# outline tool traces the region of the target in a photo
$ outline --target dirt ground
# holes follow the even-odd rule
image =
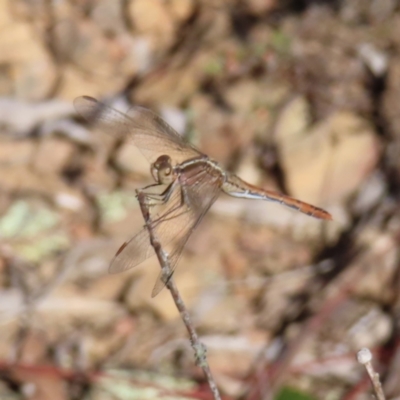
[[[174,277],[207,352],[209,364],[224,399],[330,399],[371,399],[373,390],[363,365],[357,362],[356,354],[363,346],[370,349],[388,399],[400,398],[400,257],[400,1],[394,0],[67,0],[0,0],[0,399],[143,399],[213,399],[200,368],[196,366],[186,331],[167,289],[151,299],[151,292],[160,268],[155,256],[124,273],[108,274],[108,267],[119,246],[141,229],[144,223],[134,191],[153,182],[148,162],[130,141],[86,123],[72,107],[75,97],[90,95],[124,112],[138,104],[156,111],[188,141],[251,184],[281,192],[330,211],[334,221],[318,220],[275,203],[219,196],[186,245]]]

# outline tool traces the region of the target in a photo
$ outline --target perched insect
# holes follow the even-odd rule
[[[324,210],[291,197],[272,191],[262,189],[247,183],[234,174],[227,172],[217,163],[185,140],[161,118],[149,110],[141,107],[133,107],[128,116],[90,97],[84,96],[76,99],[74,105],[80,115],[103,130],[120,137],[129,137],[151,163],[151,173],[156,183],[141,190],[145,194],[149,205],[163,205],[163,211],[152,220],[152,226],[163,247],[172,244],[172,249],[169,253],[169,260],[172,274],[188,239],[203,217],[222,191],[231,196],[271,201],[276,202],[316,218],[328,220],[332,219],[331,215]],[[133,268],[155,253],[150,243],[148,228],[145,227],[130,240],[121,246],[110,265],[110,272],[114,273]],[[165,285],[164,280],[158,279],[152,293],[153,298]]]

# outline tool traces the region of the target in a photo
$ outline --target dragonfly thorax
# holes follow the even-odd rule
[[[151,173],[155,181],[160,184],[169,184],[173,182],[175,178],[175,175],[170,156],[166,155],[160,155],[157,159],[151,166]]]

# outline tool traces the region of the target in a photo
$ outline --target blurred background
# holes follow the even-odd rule
[[[144,225],[133,191],[152,182],[149,164],[131,144],[88,126],[76,113],[72,104],[76,96],[91,95],[125,112],[134,103],[156,111],[193,144],[250,183],[287,194],[329,210],[335,221],[323,222],[267,202],[237,199],[221,195],[188,242],[174,277],[208,352],[208,359],[224,399],[371,399],[371,388],[363,367],[356,362],[355,353],[363,346],[371,349],[388,398],[400,398],[399,298],[400,182],[400,7],[399,0],[57,0],[0,0],[0,398],[10,399],[212,399],[200,369],[195,365],[187,334],[167,290],[152,300],[150,294],[159,270],[155,257],[127,273],[108,275],[108,264],[120,245]]]

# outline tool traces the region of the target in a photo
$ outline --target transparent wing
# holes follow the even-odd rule
[[[150,244],[150,240],[148,231],[145,226],[142,230],[127,242],[126,242],[119,248],[110,265],[109,270],[110,273],[118,273],[132,268],[138,265],[147,259],[155,254],[153,249]]]
[[[179,217],[183,220],[180,221],[182,229],[175,239],[173,250],[169,253],[170,269],[171,267],[170,276],[171,277],[175,270],[183,250],[189,238],[218,196],[221,184],[220,177],[210,177],[207,172],[204,174],[195,185],[185,187],[187,188],[186,193],[191,206],[186,213]],[[152,292],[152,297],[154,297],[164,288],[165,284],[162,271],[161,271],[157,279]]]
[[[177,265],[179,258],[188,239],[207,211],[216,199],[218,195],[221,184],[220,175],[211,174],[204,169],[196,175],[196,183],[189,185],[178,185],[165,205],[162,211],[156,215],[152,216],[152,229],[160,242],[162,247],[169,255],[170,266],[172,275]],[[121,246],[113,260],[110,266],[110,272],[114,273],[123,271],[131,268],[139,264],[149,257],[155,254],[150,242],[149,234],[147,228],[143,228],[140,232],[129,241]],[[152,293],[153,297],[159,293],[165,285],[161,278],[163,278],[161,272]]]
[[[138,265],[155,254],[153,247],[151,246],[149,233],[147,227],[143,227],[136,235],[122,245],[111,262],[109,269],[109,273],[117,273],[125,271]],[[174,240],[181,230],[180,224],[186,222],[185,218],[179,219],[179,214],[174,210],[179,207],[181,213],[186,212],[185,207],[181,207],[181,198],[180,189],[176,188],[171,197],[166,205],[161,207],[161,211],[156,213],[152,211],[152,228],[166,251],[168,245]]]
[[[137,106],[131,108],[127,115],[108,106],[89,96],[83,96],[75,99],[74,104],[75,108],[80,115],[90,123],[107,133],[124,139],[129,137],[133,142],[141,151],[151,164],[161,155],[168,154],[175,162],[180,163],[190,158],[197,157],[203,154],[184,139],[160,117],[151,111],[145,108]]]

